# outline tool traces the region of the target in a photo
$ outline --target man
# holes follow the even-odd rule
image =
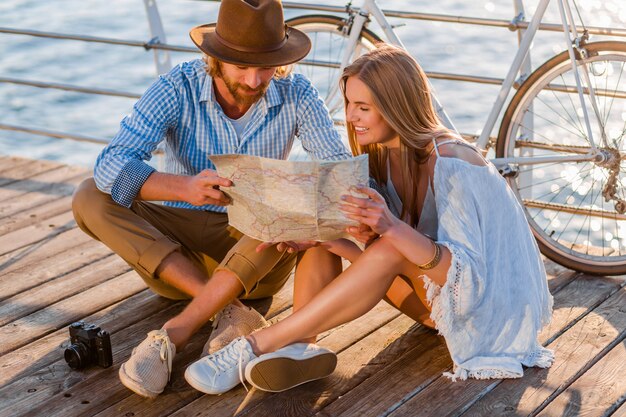
[[[296,254],[271,250],[256,252],[258,242],[229,227],[225,207],[230,201],[221,189],[231,185],[230,181],[217,175],[207,156],[213,154],[240,153],[281,159],[287,156],[296,135],[315,159],[342,159],[350,157],[314,87],[302,75],[288,75],[284,67],[303,58],[310,50],[310,40],[301,32],[285,26],[280,0],[222,0],[217,23],[193,28],[190,33],[192,40],[206,56],[204,60],[195,60],[181,64],[157,80],[135,105],[131,114],[122,120],[121,129],[97,159],[93,178],[83,182],[76,191],[73,202],[74,216],[82,230],[104,243],[130,264],[156,293],[174,299],[193,298],[182,313],[166,322],[161,329],[152,331],[120,368],[119,375],[123,384],[141,396],[154,397],[161,393],[168,382],[174,355],[183,348],[193,334],[217,314],[213,332],[202,353],[214,353],[235,338],[267,324],[256,310],[245,307],[237,298],[259,298],[273,295],[283,286],[296,262]],[[313,247],[299,255],[296,281],[309,288],[311,296],[338,273],[340,261],[319,248]],[[168,173],[158,172],[144,162],[164,139]],[[304,298],[293,302],[295,310],[308,301]],[[164,201],[163,205],[147,201]]]

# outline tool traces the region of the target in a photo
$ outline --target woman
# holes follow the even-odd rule
[[[494,166],[485,160],[477,150],[442,125],[433,108],[425,75],[414,59],[403,50],[392,46],[382,46],[358,59],[344,70],[341,82],[345,100],[350,144],[355,154],[369,153],[371,176],[380,192],[368,187],[359,188],[362,197],[344,196],[341,207],[348,217],[361,224],[347,230],[360,241],[371,240],[362,254],[356,245],[346,240],[322,243],[329,250],[352,261],[351,265],[306,305],[281,322],[236,340],[220,351],[191,365],[186,372],[188,383],[204,392],[220,393],[238,384],[244,369],[246,378],[255,387],[269,391],[279,391],[331,374],[337,361],[333,353],[316,345],[296,342],[311,340],[315,335],[365,314],[383,298],[404,313],[428,326],[435,326],[444,337],[454,364],[452,378],[513,378],[522,376],[522,366],[550,367],[554,354],[537,343],[537,332],[550,321],[552,304],[540,255],[519,203]]]

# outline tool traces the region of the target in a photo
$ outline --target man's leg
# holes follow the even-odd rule
[[[120,206],[111,199],[110,195],[100,192],[96,187],[93,179],[87,179],[81,183],[74,194],[73,203],[74,216],[80,228],[94,238],[101,241],[131,265],[153,291],[168,298],[177,299],[189,298],[199,291],[207,280],[209,275],[208,271],[213,269],[242,235],[227,226],[227,215],[219,213],[208,213],[200,210],[178,209],[145,202],[136,202],[130,209]]]

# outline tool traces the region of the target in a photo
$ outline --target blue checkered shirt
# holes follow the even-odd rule
[[[120,130],[98,157],[94,170],[94,178],[99,190],[110,194],[115,202],[129,208],[144,183],[156,169],[144,162],[151,159],[152,153],[164,139],[165,172],[181,175],[195,175],[205,169],[216,169],[207,156],[215,154],[246,154],[278,159],[287,159],[295,137],[299,138],[305,151],[314,159],[332,160],[351,158],[350,154],[343,144],[317,91],[305,77],[299,74],[293,74],[283,79],[272,79],[264,96],[255,107],[250,121],[240,140],[214,96],[211,77],[207,74],[203,60],[195,60],[178,65],[157,80],[134,106],[132,112],[122,120]],[[225,207],[209,205],[196,206],[180,201],[164,202],[169,206],[225,212]]]

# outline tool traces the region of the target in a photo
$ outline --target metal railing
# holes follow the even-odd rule
[[[193,53],[199,52],[197,48],[177,45],[167,44],[161,30],[161,36],[156,36],[147,41],[130,40],[63,33],[40,31],[4,27],[0,27],[0,34],[8,34],[67,40],[125,46],[139,47],[146,50]],[[506,28],[512,31],[525,30],[529,24],[518,17],[510,21],[504,20],[428,13],[408,12],[382,9],[386,16],[395,18],[464,24]],[[78,93],[103,95],[137,99],[141,94],[116,90],[24,79],[0,76],[0,83],[9,83],[40,88],[55,89]],[[0,130],[9,130],[56,138],[68,139],[76,141],[104,144],[108,143],[108,139],[67,132],[57,131],[41,128],[0,123]],[[499,78],[441,72],[427,72],[427,76],[433,79],[500,85],[504,79]],[[283,2],[284,7],[290,9],[326,12],[345,15],[346,7],[307,3]],[[158,29],[162,29],[155,0],[144,0],[153,33]],[[608,36],[626,37],[626,29],[587,26],[589,33]],[[562,24],[542,23],[538,29],[548,31],[562,31]],[[462,134],[470,139],[477,137],[472,134]],[[203,1],[219,2],[219,0],[198,0]],[[157,68],[161,67],[156,56]]]

